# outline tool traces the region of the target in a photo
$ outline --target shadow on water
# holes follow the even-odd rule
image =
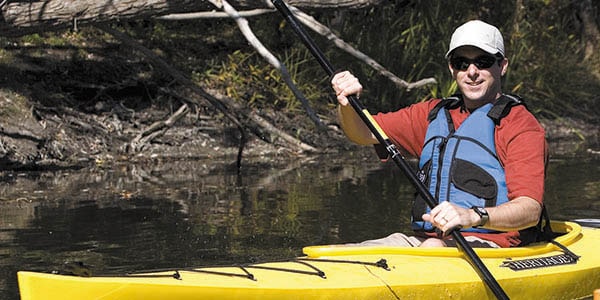
[[[128,165],[108,168],[99,167],[81,171],[32,174],[1,174],[0,193],[0,299],[18,299],[16,270],[61,271],[65,262],[78,261],[90,266],[95,274],[116,274],[145,269],[239,263],[286,258],[300,255],[302,247],[307,245],[352,242],[384,236],[392,232],[408,230],[410,206],[415,191],[394,164],[381,164],[374,158],[349,160],[342,164],[323,158],[316,160],[306,158],[285,166],[247,165],[238,176],[235,169],[226,163],[202,161],[174,162],[144,166]],[[551,216],[557,219],[600,218],[599,163],[597,159],[582,161],[569,159],[551,162],[546,195]]]

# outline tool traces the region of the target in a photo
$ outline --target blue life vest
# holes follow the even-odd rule
[[[494,104],[487,104],[473,111],[464,121],[459,128],[455,129],[449,110],[454,109],[464,109],[462,99],[459,95],[444,99],[429,113],[429,123],[422,152],[420,159],[418,177],[428,188],[433,197],[437,199],[439,203],[446,201],[468,208],[474,206],[489,207],[499,205],[508,201],[506,182],[504,169],[497,156],[494,137],[495,126],[499,124],[501,118],[509,113],[511,107],[522,103],[519,97],[504,95]],[[423,221],[421,215],[429,210],[422,198],[417,197],[413,206],[412,219],[412,227],[416,230],[432,231],[435,229],[431,223]],[[479,228],[469,228],[462,231],[487,232],[495,232],[490,230]]]

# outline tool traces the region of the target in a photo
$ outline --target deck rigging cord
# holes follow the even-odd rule
[[[310,262],[329,263],[352,264],[377,267],[387,271],[391,271],[388,265],[386,259],[381,259],[376,262],[370,262],[350,260],[321,259],[317,258],[306,258],[302,257],[289,260],[284,260],[280,262],[293,262],[307,267],[311,270],[304,270],[292,268],[287,268],[263,266],[259,264],[248,264],[235,266],[244,273],[227,272],[210,270],[206,267],[197,268],[165,269],[142,271],[135,273],[128,273],[120,276],[125,277],[158,278],[161,277],[166,278],[171,277],[178,280],[183,280],[181,272],[193,272],[217,275],[246,278],[255,281],[259,280],[248,269],[257,269],[284,272],[317,276],[327,280],[326,273]],[[165,271],[168,274],[146,274],[146,273]]]

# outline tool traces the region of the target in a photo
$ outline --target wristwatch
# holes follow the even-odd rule
[[[487,211],[485,208],[477,206],[472,206],[471,209],[472,209],[480,216],[481,220],[479,224],[473,227],[480,227],[485,225],[489,220],[489,216]]]

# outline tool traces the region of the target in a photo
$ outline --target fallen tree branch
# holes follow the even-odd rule
[[[142,53],[147,59],[159,69],[173,77],[184,88],[181,92],[192,96],[188,100],[192,104],[201,106],[203,101],[207,102],[221,113],[238,127],[242,136],[241,142],[246,143],[245,127],[251,130],[250,131],[263,140],[271,142],[265,133],[266,131],[275,136],[279,136],[290,144],[295,145],[299,145],[299,147],[293,150],[316,152],[317,148],[307,145],[288,135],[273,126],[265,126],[264,119],[249,108],[242,105],[236,102],[232,99],[221,95],[215,95],[211,92],[207,91],[196,84],[176,69],[155,54],[150,50],[133,40],[126,35],[106,25],[97,25],[97,27],[118,39],[131,48]],[[238,167],[241,167],[241,150],[238,156]],[[241,122],[236,115],[244,117],[245,121]],[[198,95],[200,99],[193,97]],[[236,112],[235,116],[232,111]],[[243,144],[240,148],[243,149]]]
[[[214,6],[205,0],[131,0],[109,1],[85,0],[46,0],[42,1],[4,1],[0,7],[0,33],[4,36],[21,36],[32,33],[64,29],[70,27],[120,20],[142,19],[165,15],[190,11],[203,11],[210,12]],[[301,7],[317,9],[358,9],[380,4],[384,0],[289,0],[288,3]],[[263,9],[269,7],[264,0],[231,0],[237,9]]]
[[[294,15],[305,25],[312,30],[333,42],[336,46],[364,62],[376,70],[382,75],[388,78],[399,87],[409,90],[431,84],[435,84],[436,80],[433,78],[427,78],[414,82],[408,82],[399,78],[376,61],[347,43],[336,35],[326,26],[320,23],[311,16],[292,6],[288,6]]]
[[[181,13],[173,14],[157,17],[157,19],[166,20],[183,20],[200,19],[223,18],[228,18],[232,17],[227,13],[223,12],[212,11],[210,12]],[[269,13],[277,12],[275,9],[254,9],[252,10],[242,11],[238,11],[238,15],[243,18],[252,17]]]
[[[437,83],[436,78],[426,78],[413,82],[408,82],[400,78],[373,59],[338,37],[332,30],[319,22],[311,16],[292,6],[288,5],[296,17],[307,27],[318,34],[326,38],[339,48],[360,60],[377,71],[381,75],[389,79],[400,88],[409,90]],[[262,45],[257,45],[252,41],[257,38],[251,32],[244,18],[249,17],[253,17],[268,13],[277,12],[273,9],[258,9],[246,11],[220,12],[206,12],[186,13],[172,14],[160,17],[160,19],[169,20],[187,20],[199,18],[221,18],[230,17],[235,19],[242,32],[262,56],[262,52],[256,47],[262,47]],[[208,0],[219,8],[230,6],[225,1],[215,0]],[[273,66],[279,69],[271,60],[272,59],[263,55]],[[248,36],[244,31],[249,31]],[[314,121],[314,116],[309,115]],[[301,101],[304,106],[304,100]],[[217,6],[220,2],[222,5]],[[296,91],[295,87],[292,91]]]
[[[226,0],[208,0],[214,5],[219,8],[223,9],[225,13],[235,20],[243,35],[254,49],[270,64],[278,70],[279,70],[285,83],[302,105],[309,117],[321,130],[326,129],[326,126],[324,125],[311,107],[303,93],[296,87],[286,66],[273,55],[254,34],[248,23],[247,19],[243,18]]]
[[[141,131],[130,143],[130,149],[134,152],[138,152],[142,150],[144,146],[156,138],[156,137],[161,136],[169,129],[179,120],[189,112],[189,106],[184,103],[179,109],[165,120],[158,121],[152,124],[147,128]]]
[[[239,171],[240,170],[243,151],[247,138],[244,128],[245,126],[240,122],[236,116],[230,113],[226,105],[210,95],[198,86],[184,75],[169,64],[154,54],[152,51],[135,41],[125,34],[113,29],[109,26],[104,24],[99,24],[97,27],[113,36],[132,48],[142,53],[150,62],[158,67],[158,68],[171,75],[178,83],[191,90],[192,95],[197,94],[201,95],[202,100],[206,101],[223,114],[228,119],[236,125],[241,135],[236,164]],[[194,99],[189,102],[195,105],[201,106],[201,101]]]

